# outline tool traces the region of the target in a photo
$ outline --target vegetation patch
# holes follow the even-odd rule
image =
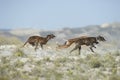
[[[18,49],[14,51],[12,55],[8,56],[0,56],[0,80],[99,80],[120,80],[119,74],[120,72],[120,64],[119,62],[120,58],[120,54],[119,56],[118,52],[110,53],[109,52],[105,54],[99,55],[101,54],[89,54],[85,57],[83,58],[80,56],[74,56],[68,55],[67,57],[62,55],[60,55],[51,59],[51,56],[48,56],[48,55],[41,58],[38,57],[38,55],[36,56],[32,54],[25,54],[23,50],[22,49]]]

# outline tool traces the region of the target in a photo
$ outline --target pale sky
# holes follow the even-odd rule
[[[97,25],[105,23],[120,22],[120,0],[0,0],[0,29],[4,29],[25,28],[30,28],[49,29],[59,29],[65,27],[82,27],[90,25]]]

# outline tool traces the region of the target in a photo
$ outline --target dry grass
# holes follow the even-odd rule
[[[30,54],[28,50],[28,53],[24,52],[25,51],[21,49],[17,49],[11,55],[7,56],[0,56],[0,80],[120,80],[120,75],[119,77],[120,71],[120,52],[118,51],[117,51],[110,53],[106,52],[105,54],[100,55],[100,53],[92,54],[88,54],[83,58],[82,59],[81,55],[75,55],[64,53],[57,52],[50,50],[52,51],[43,51],[39,52],[38,50],[38,54]],[[49,54],[47,55],[41,56],[41,54]]]

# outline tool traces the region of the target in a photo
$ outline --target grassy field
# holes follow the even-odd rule
[[[72,54],[67,53],[67,49],[66,51],[56,51],[51,49],[49,50],[39,50],[36,52],[33,51],[35,50],[27,49],[19,49],[17,48],[13,50],[12,51],[10,55],[1,55],[6,53],[2,52],[0,52],[0,80],[120,80],[120,53],[119,51],[109,52],[105,52],[104,54],[98,53],[93,53],[89,52],[83,57],[82,58],[83,51],[81,55],[79,55],[75,52]]]

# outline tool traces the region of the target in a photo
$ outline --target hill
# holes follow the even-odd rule
[[[25,29],[18,29],[4,30],[0,30],[0,36],[15,37],[19,39],[23,42],[25,42],[29,36],[34,35],[47,36],[45,35],[50,34],[52,33],[56,35],[56,38],[53,40],[51,40],[59,43],[63,43],[66,40],[72,38],[85,35],[90,36],[96,36],[100,35],[104,36],[107,41],[105,42],[107,43],[103,44],[112,49],[120,49],[120,42],[117,40],[120,40],[120,36],[119,38],[120,32],[120,23],[104,23],[106,24],[98,25],[90,25],[85,27],[71,28],[64,28],[60,30],[52,31],[53,30],[48,30],[32,29],[29,28]]]

